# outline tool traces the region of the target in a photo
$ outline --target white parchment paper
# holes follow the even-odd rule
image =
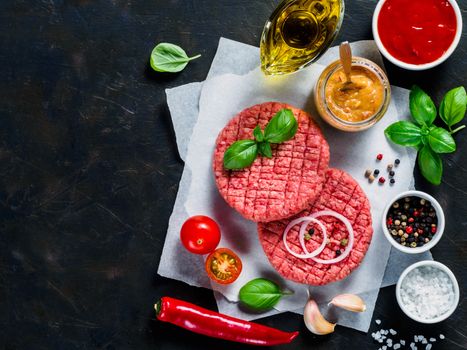
[[[205,276],[201,260],[181,249],[178,240],[178,231],[183,221],[190,215],[182,206],[187,200],[187,190],[191,182],[191,172],[190,167],[186,167],[180,183],[179,191],[170,223],[163,254],[158,272],[162,275],[181,280],[193,285],[209,287],[209,282]],[[374,268],[379,274],[371,281],[365,281],[364,274],[355,272],[352,276],[341,282],[325,287],[315,288],[314,293],[317,298],[322,301],[328,300],[333,295],[327,295],[343,287],[347,293],[351,287],[353,291],[360,291],[365,298],[368,308],[365,317],[358,315],[346,313],[338,315],[340,324],[366,331],[368,328],[384,270],[385,262],[383,261]],[[177,142],[181,156],[184,160],[187,148],[198,111],[198,100],[202,83],[193,83],[167,91],[168,102],[177,136]],[[221,39],[218,51],[211,67],[210,76],[214,76],[231,71],[243,73],[249,70],[253,65],[257,65],[257,48],[225,39]],[[315,65],[312,69],[290,76],[293,79],[286,78],[284,82],[289,85],[282,85],[281,78],[264,84],[267,93],[274,90],[281,95],[275,99],[292,103],[307,110],[307,95],[310,89],[305,88],[298,99],[293,85],[302,86],[315,78],[319,71],[323,68]],[[246,314],[240,310],[236,304],[228,302],[220,293],[215,293],[220,311],[239,317],[250,319],[261,317],[283,311],[301,312],[306,296],[306,288],[298,284],[295,296],[284,301],[278,306],[278,310],[265,314]],[[247,222],[226,205],[218,195],[214,187],[209,198],[214,198],[214,211],[210,214],[216,218],[215,212],[222,217],[224,214],[237,215],[232,222],[237,222],[232,231],[255,232],[254,224]],[[265,78],[258,72],[252,72],[244,77],[228,76],[222,77],[206,86],[218,91],[226,91],[224,79],[231,80],[232,88],[228,88],[231,93],[239,90],[246,91],[237,80],[243,80],[246,85],[251,86],[251,80],[258,82],[257,78]],[[381,58],[373,42],[359,42],[352,45],[355,54],[380,62]],[[259,271],[292,289],[294,284],[290,285],[277,275],[265,260],[264,255],[261,250],[247,256],[263,256],[259,261],[253,260]],[[403,89],[393,88],[393,101],[395,105],[404,106],[399,113],[392,106],[391,116],[396,119],[398,115],[406,115],[406,105],[407,91]],[[392,254],[397,262],[397,268],[389,269],[383,285],[389,285],[394,283],[401,269],[408,265],[409,261],[406,262],[405,255],[397,254]],[[326,127],[325,132],[328,138],[335,139],[337,148],[344,146],[349,142],[354,142],[353,137],[349,140],[345,134]],[[337,152],[337,158],[334,154],[334,147],[331,141],[331,161],[334,166],[338,166],[346,170],[352,166],[345,159],[349,154]],[[383,237],[379,235],[382,240],[374,240],[372,245],[363,265],[359,270],[364,271],[366,262],[370,260],[372,250],[378,252],[381,247],[386,258],[389,250]],[[224,234],[224,245],[231,245],[238,251],[238,245],[234,237],[243,241],[245,237],[233,234]],[[237,290],[243,284],[238,281],[236,285],[219,291],[232,300],[236,300]],[[415,155],[411,154],[408,161],[401,164],[406,164],[409,169],[407,177],[409,184],[397,183],[401,186],[409,186],[412,178],[412,168]],[[319,61],[326,64],[336,58],[336,50],[332,49]],[[200,213],[199,210],[205,211],[204,205],[191,205],[188,200],[187,207],[190,211]],[[218,132],[236,111],[215,127],[214,140]],[[365,152],[356,153],[372,153],[371,159],[374,163],[374,156],[379,150],[372,150],[370,141]],[[284,100],[283,87],[285,92],[293,95],[295,103],[290,100]],[[246,239],[256,239],[256,234],[247,234]],[[252,247],[260,248],[258,241],[253,241]],[[398,154],[405,151],[400,149],[396,151],[390,147],[391,151]],[[363,170],[362,166],[354,177],[358,178]],[[255,95],[257,91],[249,90],[248,96]],[[374,183],[369,190],[380,189]],[[213,144],[209,146],[209,141],[205,144],[211,148],[211,156]],[[214,184],[208,173],[209,183]],[[276,88],[277,84],[281,87],[279,92]],[[358,164],[360,159],[350,163]],[[196,193],[197,203],[201,202]],[[227,97],[223,93],[220,99]],[[402,173],[398,171],[398,175],[402,178]],[[203,189],[204,194],[209,186]],[[238,62],[246,62],[245,66]],[[378,191],[377,195],[385,195]],[[263,98],[270,98],[266,94]],[[245,282],[250,277],[245,277]],[[253,102],[264,102],[259,100]],[[174,255],[178,259],[173,259]],[[249,105],[245,105],[241,109]]]

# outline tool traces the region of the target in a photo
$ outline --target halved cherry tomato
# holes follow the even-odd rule
[[[227,248],[218,248],[207,257],[205,264],[205,268],[209,277],[214,281],[221,284],[229,284],[233,282],[237,279],[240,274],[242,270],[242,263],[239,257],[233,252]]]
[[[212,218],[205,216],[199,215],[188,218],[183,225],[180,232],[180,239],[187,250],[195,254],[206,254],[213,251],[216,248],[220,241],[221,235],[220,229],[217,223]]]

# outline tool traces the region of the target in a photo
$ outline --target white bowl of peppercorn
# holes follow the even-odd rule
[[[429,250],[437,244],[443,235],[445,224],[445,219],[443,210],[437,200],[425,192],[417,191],[406,191],[399,194],[390,201],[383,212],[382,222],[382,226],[384,234],[392,246],[401,251],[410,254],[418,254]]]

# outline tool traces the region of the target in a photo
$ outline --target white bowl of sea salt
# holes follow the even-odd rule
[[[450,269],[440,262],[426,260],[418,262],[405,269],[401,275],[396,286],[396,296],[398,304],[404,313],[415,321],[428,324],[440,322],[448,318],[455,310],[458,304],[460,295],[458,282]]]

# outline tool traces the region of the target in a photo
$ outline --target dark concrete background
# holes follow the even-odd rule
[[[278,2],[270,0],[151,0],[1,0],[0,5],[0,290],[0,348],[5,349],[181,349],[208,348],[240,349],[245,346],[205,338],[156,321],[151,305],[162,295],[171,295],[214,309],[215,302],[211,291],[191,287],[156,275],[167,226],[183,165],[177,153],[173,131],[163,89],[206,78],[220,35],[257,46],[264,22]],[[467,130],[456,135],[458,152],[444,157],[445,174],[440,187],[429,186],[416,172],[417,188],[429,192],[439,199],[446,212],[447,225],[444,238],[433,251],[434,257],[449,266],[457,276],[463,290],[459,308],[449,320],[433,326],[419,325],[405,317],[397,306],[393,287],[382,289],[374,316],[383,320],[384,326],[399,329],[407,338],[413,334],[436,335],[442,332],[448,338],[433,349],[466,349],[467,307],[465,301],[467,250],[466,232],[467,228]],[[427,72],[409,73],[387,63],[391,83],[407,88],[416,83],[433,95],[437,103],[448,89],[467,83],[466,58],[467,41],[465,28],[460,46],[452,57],[440,67]],[[286,330],[302,330],[302,335],[288,349],[378,349],[369,335],[341,327],[331,336],[315,337],[306,331],[299,316],[288,313],[259,321]],[[163,41],[179,44],[192,54],[203,54],[180,74],[154,74],[148,67],[149,54],[156,43]],[[372,38],[370,20],[376,1],[349,0],[339,40],[358,40]],[[461,0],[465,20],[467,0]]]

